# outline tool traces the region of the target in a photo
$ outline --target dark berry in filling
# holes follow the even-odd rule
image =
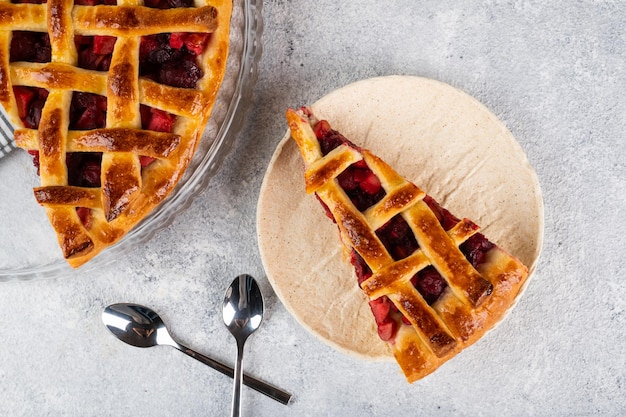
[[[382,187],[380,181],[363,160],[353,164],[349,167],[337,177],[337,181],[356,207],[362,212],[379,201],[387,194]],[[341,145],[356,147],[338,132],[331,129],[327,121],[321,121],[315,126],[314,130],[320,144],[322,154],[326,155],[334,149]]]
[[[430,196],[426,195],[423,200],[429,207],[438,219],[440,223],[444,230],[448,231],[457,224],[460,220],[452,214],[446,209],[441,206],[437,201]]]
[[[100,177],[102,153],[88,153],[71,152],[66,154],[66,164],[68,171],[68,183],[70,186],[89,187],[100,187],[101,183]],[[34,150],[27,151],[33,158],[33,164],[37,169],[37,174],[40,175],[40,167],[39,152]]]
[[[441,295],[447,286],[447,284],[445,280],[434,267],[430,266],[423,269],[414,276],[412,280],[413,283],[424,299],[429,304],[434,303]]]
[[[146,130],[151,130],[159,132],[170,133],[172,132],[173,126],[176,120],[176,116],[165,111],[144,105],[140,105],[140,109],[142,128]]]
[[[329,124],[326,120],[322,120],[317,123],[314,128],[314,132],[320,144],[322,155],[327,155],[331,151],[339,146],[343,144],[354,147],[356,147],[337,131],[331,129]]]
[[[26,128],[37,129],[40,122],[44,105],[48,96],[48,90],[34,87],[14,86],[13,90],[17,105],[19,116]]]
[[[193,0],[145,0],[143,4],[147,7],[165,9],[183,7],[193,7]]]
[[[81,68],[98,71],[108,71],[110,67],[113,49],[115,44],[116,38],[111,36],[85,36],[75,35],[75,43],[78,54],[78,66]]]
[[[395,260],[399,260],[405,258],[413,253],[418,248],[418,244],[411,229],[407,222],[403,219],[401,215],[396,215],[390,220],[375,232],[381,241]]]
[[[496,245],[489,241],[485,236],[480,233],[476,233],[468,239],[460,246],[460,250],[475,268],[486,261],[486,253]]]
[[[158,80],[163,84],[175,87],[186,88],[194,88],[197,82],[203,75],[203,71],[198,66],[194,56],[186,55],[177,62],[172,62],[172,61],[164,63],[160,69],[158,76]]]
[[[20,31],[13,31],[12,34],[10,48],[10,62],[16,62],[20,61],[41,63],[50,62],[51,58],[51,48],[48,34],[40,32]]]
[[[66,156],[66,163],[68,171],[68,181],[70,186],[89,187],[101,187],[101,181],[100,177],[102,153],[88,153],[90,152],[81,153],[75,152],[77,153],[68,153]]]
[[[70,107],[70,120],[69,129],[74,130],[86,130],[102,128],[106,127],[107,101],[107,97],[90,93],[80,92],[73,92],[72,101]]]
[[[166,85],[183,88],[194,88],[197,82],[204,74],[197,62],[197,54],[202,52],[208,39],[208,35],[191,36],[195,34],[166,34],[151,35],[142,37],[140,48],[140,57],[139,74]]]
[[[371,270],[363,258],[352,248],[351,255],[351,262],[355,270],[357,277],[359,285],[373,275]]]
[[[93,6],[102,4],[107,5],[115,5],[117,4],[116,0],[74,0],[74,3],[77,5]]]

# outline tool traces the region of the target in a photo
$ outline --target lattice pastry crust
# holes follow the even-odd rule
[[[142,0],[118,0],[117,5],[75,6],[73,0],[50,0],[43,4],[15,4],[0,0],[0,101],[16,126],[15,141],[21,148],[39,152],[41,186],[35,189],[36,200],[43,206],[56,233],[64,256],[72,267],[80,266],[101,251],[119,240],[162,201],[176,185],[193,155],[209,117],[225,72],[229,43],[229,31],[232,3],[228,0],[195,0],[195,6],[162,10],[143,6]],[[208,43],[197,61],[204,74],[194,89],[170,87],[139,76],[140,36],[175,32],[211,33]],[[87,92],[107,97],[106,127],[101,129],[68,131],[69,110],[73,92]],[[109,72],[88,70],[77,67],[77,52],[74,40],[75,35],[106,35],[116,37]],[[49,33],[51,63],[10,62],[9,55],[12,33],[17,30]],[[68,152],[102,152],[101,187],[93,188],[69,186],[65,159]],[[38,130],[26,128],[19,116],[13,86],[43,87],[48,93]],[[141,130],[140,108],[141,104],[168,112],[178,117],[171,133]],[[91,208],[91,220],[88,227],[82,224],[77,213],[77,207]],[[141,168],[139,156],[157,158],[149,166]]]
[[[409,382],[422,378],[435,370],[443,363],[480,338],[501,319],[511,305],[528,275],[528,270],[520,261],[495,245],[487,252],[485,261],[475,269],[458,247],[479,230],[478,226],[464,218],[446,232],[435,214],[424,200],[426,193],[401,176],[382,160],[367,150],[342,144],[323,156],[314,128],[318,121],[308,107],[297,111],[289,109],[286,115],[291,134],[298,146],[305,165],[306,193],[315,193],[332,214],[338,227],[342,243],[349,253],[354,249],[363,259],[372,271],[372,276],[361,283],[361,288],[371,301],[386,296],[411,325],[400,324],[393,340],[389,341],[396,359]],[[378,178],[386,194],[381,200],[364,211],[359,211],[337,181],[337,177],[351,165],[362,160]],[[420,247],[411,254],[401,260],[394,260],[375,232],[398,213],[408,224]],[[416,273],[430,265],[434,266],[447,282],[447,288],[430,306],[411,282]]]

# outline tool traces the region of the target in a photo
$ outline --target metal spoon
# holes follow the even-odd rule
[[[169,333],[164,323],[158,314],[149,308],[137,304],[121,303],[107,306],[102,314],[102,320],[108,329],[122,341],[133,346],[145,348],[160,345],[166,345],[174,347],[187,355],[232,378],[234,374],[233,368],[194,351],[182,345],[174,340]],[[291,398],[290,394],[278,388],[248,375],[244,373],[243,378],[244,384],[258,391],[283,404],[287,404]]]
[[[242,364],[244,344],[249,336],[260,327],[264,310],[262,294],[254,278],[247,274],[243,274],[234,279],[225,294],[223,306],[223,319],[226,326],[234,337],[237,343],[237,358],[235,369],[234,384],[232,406],[232,417],[240,416],[241,386]]]

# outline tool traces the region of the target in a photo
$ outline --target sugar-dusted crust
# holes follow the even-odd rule
[[[118,0],[117,6],[75,6],[73,0],[49,0],[45,5],[0,3],[0,101],[16,127],[15,142],[24,149],[39,151],[41,186],[35,189],[36,200],[44,206],[51,224],[56,232],[64,256],[72,267],[78,267],[121,238],[159,204],[177,184],[193,155],[212,110],[225,70],[228,51],[232,2],[227,0],[196,0],[195,7],[163,10],[139,6],[137,2]],[[197,89],[172,88],[138,76],[140,36],[144,35],[171,32],[198,32],[211,33],[210,40],[198,62],[204,74],[197,84]],[[107,96],[107,128],[89,131],[67,131],[72,90]],[[86,70],[75,67],[77,57],[73,35],[97,35],[117,36],[109,73]],[[15,30],[49,32],[52,51],[52,63],[8,62],[11,33]],[[90,189],[68,186],[64,157],[67,152],[103,152],[101,177],[103,187]],[[14,85],[44,88],[49,91],[38,131],[25,128],[19,117],[15,98],[11,92]],[[171,134],[141,131],[140,103],[178,116]],[[82,224],[75,207],[91,208],[91,221],[87,227]],[[155,162],[142,169],[139,162],[139,155],[156,158]]]
[[[459,246],[479,229],[466,218],[446,232],[424,199],[425,193],[397,173],[387,164],[369,151],[345,145],[339,146],[326,155],[322,154],[318,140],[313,130],[318,121],[309,108],[297,111],[289,109],[286,116],[292,137],[297,144],[305,164],[305,180],[307,192],[316,194],[332,215],[339,229],[341,241],[349,250],[355,250],[365,261],[374,274],[360,285],[371,301],[385,295],[411,324],[405,325],[397,318],[400,329],[395,337],[389,341],[397,361],[410,383],[432,372],[457,353],[477,340],[501,318],[511,305],[528,275],[528,269],[517,259],[496,246],[487,253],[487,261],[475,269],[460,251]],[[351,164],[362,159],[379,179],[386,194],[383,199],[362,213],[357,209],[335,179]],[[405,259],[395,261],[374,232],[396,215],[401,215],[413,232],[420,248]],[[447,290],[432,306],[427,303],[411,282],[411,278],[420,270],[430,265],[434,266],[447,282]]]

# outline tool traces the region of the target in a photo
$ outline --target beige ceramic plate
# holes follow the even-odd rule
[[[385,160],[401,174],[427,192],[458,217],[469,217],[480,226],[487,237],[517,257],[533,271],[541,249],[543,232],[543,205],[538,179],[524,152],[507,128],[486,108],[470,96],[444,83],[418,77],[393,76],[364,80],[334,91],[311,106],[318,119],[328,119],[332,126],[358,145],[371,150]],[[305,194],[302,162],[297,147],[287,134],[276,150],[265,176],[258,205],[257,226],[261,257],[268,277],[280,299],[295,318],[313,334],[337,349],[369,359],[386,359],[391,355],[385,343],[379,340],[369,307],[349,263],[344,260],[336,226],[327,217],[314,196]]]

